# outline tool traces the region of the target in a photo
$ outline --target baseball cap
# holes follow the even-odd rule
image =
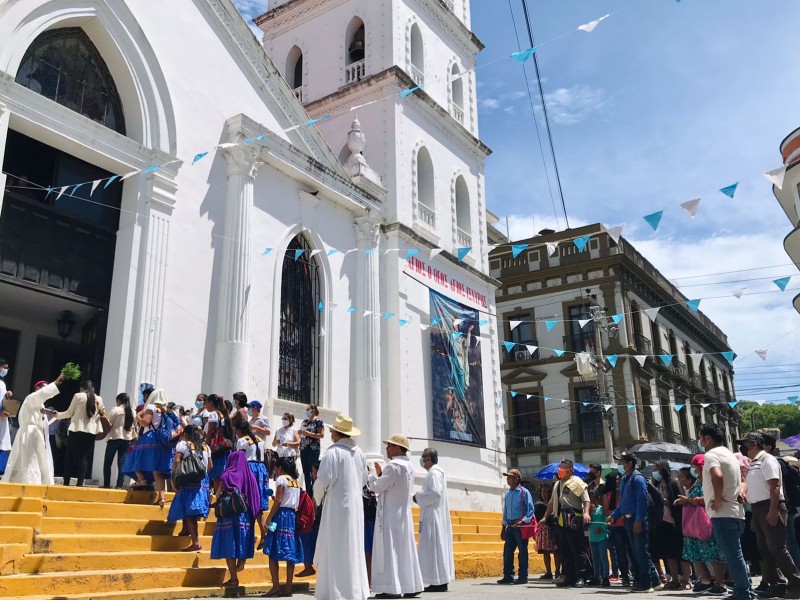
[[[511,476],[516,477],[518,481],[522,481],[522,476],[519,470],[517,469],[511,469],[507,472],[502,474],[505,476]]]
[[[765,443],[765,439],[763,435],[759,433],[755,432],[750,432],[745,437],[736,440],[736,443],[754,442],[758,444],[763,446]]]
[[[245,407],[252,408],[256,408],[259,410],[261,410],[263,406],[261,402],[256,400],[255,400],[248,402]]]
[[[638,459],[633,452],[624,451],[619,455],[615,455],[613,458],[616,460],[624,460],[628,462],[632,462],[634,464],[638,464]]]

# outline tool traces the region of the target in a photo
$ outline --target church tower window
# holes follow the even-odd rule
[[[365,77],[366,73],[365,67],[366,47],[365,27],[363,21],[358,17],[354,17],[350,22],[347,28],[346,33],[345,80],[347,84],[359,81]]]
[[[411,25],[410,34],[410,75],[417,85],[424,85],[425,81],[424,74],[424,48],[423,41],[420,29],[417,23]]]
[[[295,96],[303,103],[303,55],[302,50],[295,45],[290,51],[287,57],[285,75],[286,73],[286,79],[293,91]]]
[[[470,204],[469,193],[464,176],[459,176],[456,181],[455,188],[455,198],[456,216],[457,234],[456,239],[458,247],[472,247]]]
[[[451,111],[454,117],[460,124],[464,125],[464,115],[463,84],[463,78],[460,74],[458,66],[454,64],[451,70]]]
[[[290,242],[283,259],[281,290],[278,397],[303,404],[317,403],[319,395],[320,364],[319,307],[322,300],[319,269],[317,262],[311,255],[312,249],[303,236],[299,235]]]
[[[96,47],[81,28],[74,27],[49,30],[37,37],[25,53],[16,77],[16,82],[125,136],[125,124],[120,97],[110,72]]]
[[[421,221],[431,228],[435,229],[435,206],[434,183],[434,169],[430,155],[426,148],[422,147],[418,151],[416,159],[417,163],[416,165],[418,210],[418,214]]]

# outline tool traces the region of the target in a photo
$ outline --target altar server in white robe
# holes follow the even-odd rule
[[[322,457],[313,491],[314,501],[323,508],[315,555],[313,562],[319,566],[314,597],[320,600],[366,600],[370,593],[365,560],[364,537],[364,520],[362,490],[366,483],[367,467],[365,455],[352,438],[361,434],[348,416],[339,415],[330,427],[333,443]],[[311,558],[307,556],[307,563],[311,564]]]
[[[11,392],[7,390],[6,384],[3,378],[8,374],[9,366],[7,359],[0,358],[0,474],[5,471],[11,448],[11,432],[10,417],[9,412],[5,410],[3,405],[6,398],[11,396]]]
[[[17,483],[53,485],[54,479],[52,458],[46,441],[49,436],[47,423],[42,414],[42,410],[46,401],[59,393],[58,385],[63,381],[63,376],[59,375],[55,382],[48,384],[43,381],[37,382],[34,392],[28,395],[23,402],[18,413],[19,430],[13,444],[4,475],[2,479],[2,483]]]
[[[420,465],[428,471],[421,490],[414,495],[413,499],[420,507],[420,524],[418,552],[425,592],[447,592],[449,582],[455,581],[452,528],[450,517],[446,477],[444,471],[438,465],[438,450],[426,447],[420,459]]]
[[[408,456],[409,442],[405,436],[395,433],[385,442],[387,456],[391,461],[383,468],[375,462],[376,475],[370,475],[369,487],[378,497],[378,504],[372,556],[372,586],[377,598],[414,597],[424,589],[414,536],[412,516],[412,500],[414,472]]]

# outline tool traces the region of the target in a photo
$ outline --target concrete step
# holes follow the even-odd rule
[[[7,497],[14,497],[35,498],[47,500],[128,504],[145,504],[155,502],[156,492],[148,492],[128,490],[122,490],[68,486],[49,486],[0,483],[0,496]],[[175,495],[167,492],[166,497],[168,501]]]
[[[162,508],[156,505],[144,504],[128,504],[70,501],[58,501],[44,500],[44,515],[48,517],[54,517],[78,519],[97,518],[128,520],[144,519],[149,520],[165,520],[168,514],[169,504]]]
[[[41,512],[0,512],[0,527],[22,527],[39,528],[42,520],[42,516]]]
[[[24,527],[0,526],[0,539],[5,544],[30,544],[33,540],[33,534],[34,532],[32,527]]]
[[[33,554],[70,553],[83,553],[141,551],[170,552],[179,552],[188,545],[186,538],[167,535],[148,535],[78,534],[49,534],[37,536],[33,545]],[[212,536],[200,536],[199,542],[203,547],[211,549]]]
[[[146,589],[131,591],[126,590],[109,592],[100,594],[94,593],[60,594],[56,596],[46,595],[27,596],[24,600],[97,600],[101,598],[105,600],[177,600],[189,598],[224,597],[232,597],[232,593],[219,587],[173,587],[175,588]],[[238,589],[238,597],[261,595],[271,589],[271,583],[267,581],[243,584]],[[310,583],[302,583],[295,581],[293,587],[294,593],[308,591]]]
[[[182,528],[182,523],[168,523],[163,520],[90,518],[79,520],[66,519],[58,517],[46,517],[41,519],[39,530],[41,535],[56,534],[107,534],[111,531],[124,535],[135,535],[139,534],[152,535],[176,535]],[[198,524],[200,535],[213,535],[215,523],[201,520]]]
[[[34,512],[42,515],[43,509],[43,500],[39,498],[10,496],[3,496],[0,489],[0,512]]]

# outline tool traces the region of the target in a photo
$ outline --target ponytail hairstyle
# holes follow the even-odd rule
[[[240,419],[236,421],[234,426],[237,432],[242,433],[244,437],[248,437],[252,442],[256,446],[259,442],[259,440],[253,431],[248,421]]]
[[[117,394],[116,400],[117,406],[122,406],[124,409],[124,429],[126,432],[130,432],[134,423],[134,416],[130,404],[130,400],[128,394],[124,393]]]
[[[97,410],[96,401],[96,397],[94,387],[92,381],[86,380],[80,383],[80,390],[85,392],[87,398],[86,403],[86,413],[88,418],[92,418]]]
[[[237,409],[245,408],[248,402],[248,398],[244,392],[237,392],[233,394],[233,398],[236,403]]]
[[[286,457],[279,457],[274,465],[281,469],[283,473],[289,475],[293,479],[297,480],[299,478],[299,474],[297,469],[296,462],[294,458]]]
[[[194,425],[189,425],[183,429],[183,434],[187,441],[193,445],[195,451],[199,451],[203,449],[204,439],[202,429]]]
[[[234,440],[234,434],[229,413],[225,406],[223,397],[216,394],[210,394],[208,397],[208,402],[213,406],[214,410],[220,414],[222,420],[217,426],[222,428],[223,434],[228,440]]]

